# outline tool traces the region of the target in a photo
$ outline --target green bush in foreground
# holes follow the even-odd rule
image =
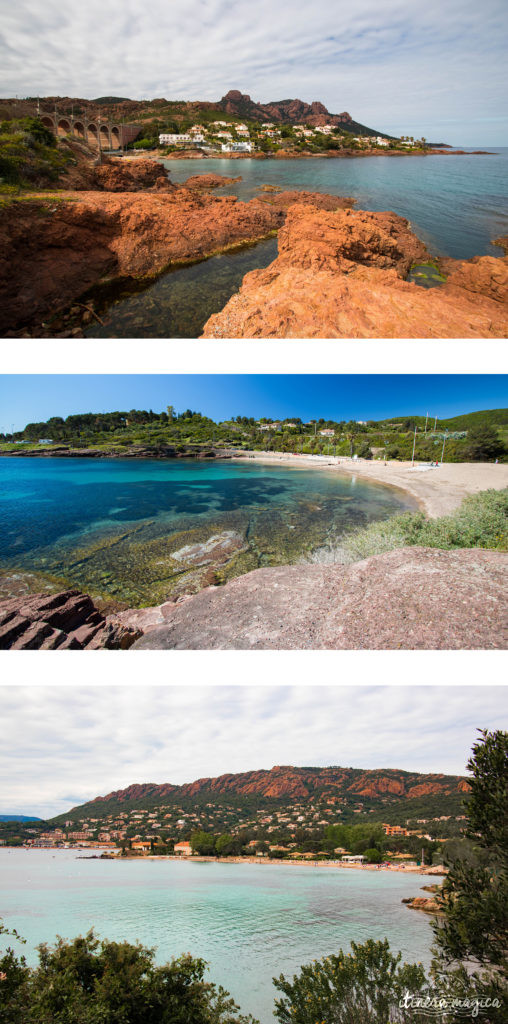
[[[310,561],[350,563],[398,548],[410,546],[434,547],[448,550],[456,548],[479,548],[506,551],[508,547],[507,523],[508,519],[508,489],[500,490],[489,489],[467,497],[453,514],[435,519],[426,519],[423,513],[406,513],[353,531],[338,539],[335,546],[331,545],[329,549],[322,549],[310,557]]]
[[[53,948],[43,943],[39,948],[39,966],[33,969],[28,968],[23,957],[17,958],[11,948],[0,958],[0,1018],[4,1024],[258,1024],[251,1016],[242,1015],[228,993],[220,987],[203,980],[206,967],[206,962],[186,954],[159,967],[154,964],[154,950],[124,942],[101,941],[91,932],[68,943],[60,938]]]

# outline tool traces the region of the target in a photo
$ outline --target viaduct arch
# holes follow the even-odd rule
[[[81,115],[77,116],[61,115],[56,110],[54,114],[44,113],[40,115],[41,122],[59,138],[69,134],[83,141],[92,148],[98,148],[100,143],[101,148],[111,150],[118,150],[127,146],[139,136],[141,128],[133,124],[117,124],[108,120],[86,118]]]

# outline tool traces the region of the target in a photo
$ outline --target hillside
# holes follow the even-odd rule
[[[235,419],[216,423],[209,418],[191,410],[176,414],[171,406],[171,413],[140,410],[73,414],[64,419],[56,415],[43,422],[32,422],[13,434],[0,434],[0,453],[19,455],[54,451],[49,447],[40,448],[38,438],[50,439],[56,444],[66,444],[77,449],[97,447],[97,454],[116,454],[138,445],[148,446],[145,456],[156,450],[166,457],[198,454],[200,450],[227,448],[300,452],[304,454],[332,453],[347,456],[355,453],[364,459],[381,452],[391,459],[404,460],[412,458],[414,427],[418,427],[416,458],[421,461],[442,458],[442,440],[448,431],[443,461],[449,462],[505,460],[507,455],[508,409],[476,411],[448,419],[438,419],[434,434],[434,419],[429,415],[427,434],[424,433],[425,417],[417,415],[397,416],[388,420],[360,422],[325,419],[303,423],[299,417],[279,422],[239,415]],[[468,430],[478,427],[492,428],[499,438],[490,449],[480,446],[479,451],[472,451]],[[319,433],[330,429],[334,431],[333,436]],[[197,446],[193,454],[190,447]]]
[[[43,97],[36,101],[33,97],[21,100],[10,98],[0,99],[0,118],[7,118],[32,116],[36,113],[38,101],[42,113],[53,113],[56,107],[60,113],[79,115],[85,114],[90,117],[106,116],[113,120],[143,122],[170,120],[178,125],[196,118],[205,123],[227,114],[229,120],[270,121],[287,125],[303,123],[316,127],[326,124],[331,124],[353,134],[376,136],[382,133],[387,139],[392,137],[373,129],[369,128],[354,120],[347,111],[332,115],[322,103],[315,101],[309,104],[299,99],[286,99],[263,104],[254,102],[249,95],[233,89],[228,92],[217,102],[158,99],[134,101],[125,97],[105,96],[90,100],[77,97]]]
[[[52,820],[54,824],[68,819],[79,820],[91,814],[98,820],[121,810],[129,812],[160,807],[180,806],[227,805],[246,809],[273,804],[279,807],[290,807],[296,802],[304,807],[317,801],[340,805],[345,812],[355,809],[376,810],[385,815],[387,809],[402,811],[406,814],[418,812],[436,813],[444,809],[449,813],[456,812],[469,788],[463,777],[438,774],[423,774],[394,769],[367,770],[337,767],[314,768],[310,767],[277,766],[269,770],[264,769],[236,774],[227,774],[214,778],[202,778],[184,785],[145,783],[138,783],[96,798]]]
[[[508,408],[485,410],[461,414],[454,417],[437,419],[437,430],[463,431],[480,426],[490,426],[498,428],[508,425]],[[401,423],[410,421],[420,428],[425,426],[425,416],[415,416],[410,414],[394,417],[386,420],[378,421],[380,426],[385,426],[391,424],[396,420]],[[429,414],[428,429],[434,426],[434,417]]]

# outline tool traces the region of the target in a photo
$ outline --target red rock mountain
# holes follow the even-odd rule
[[[315,101],[309,104],[297,99],[289,99],[262,104],[253,101],[248,94],[243,94],[237,90],[230,90],[220,101],[218,105],[225,113],[242,117],[251,120],[257,120],[291,124],[304,123],[315,127],[327,124],[332,124],[348,131],[370,135],[377,135],[378,131],[368,128],[353,120],[350,114],[346,111],[339,114],[331,114],[322,103]]]
[[[376,801],[417,799],[427,796],[457,796],[468,792],[468,784],[465,778],[440,774],[426,775],[394,769],[365,770],[339,767],[309,768],[277,766],[269,770],[263,769],[237,774],[227,774],[214,778],[203,778],[179,786],[168,783],[158,785],[154,783],[134,784],[124,789],[111,792],[84,805],[88,810],[104,803],[124,804],[149,802],[153,806],[159,798],[171,797],[181,799],[197,797],[202,795],[246,797],[255,795],[260,797],[304,802],[322,796],[353,802],[368,799]]]

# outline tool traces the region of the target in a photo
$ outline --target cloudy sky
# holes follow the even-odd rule
[[[391,767],[426,772],[463,773],[478,728],[504,728],[507,716],[508,688],[486,686],[462,687],[229,686],[134,686],[85,687],[2,687],[3,730],[0,757],[0,813],[30,813],[42,817],[57,814],[87,800],[135,782],[180,783],[202,777],[288,764],[304,766],[338,765],[365,768]]]
[[[406,0],[313,0],[296,0],[278,5],[268,0],[154,0],[148,5],[138,0],[17,0],[1,0],[3,33],[0,37],[0,92],[3,96],[62,95],[91,98],[114,94],[136,99],[158,97],[215,100],[234,87],[262,102],[296,96],[307,101],[320,100],[333,112],[348,110],[355,119],[386,133],[424,135],[431,140],[468,145],[507,145],[506,63],[505,52],[508,11],[505,0],[428,0],[423,4],[408,4]]]

